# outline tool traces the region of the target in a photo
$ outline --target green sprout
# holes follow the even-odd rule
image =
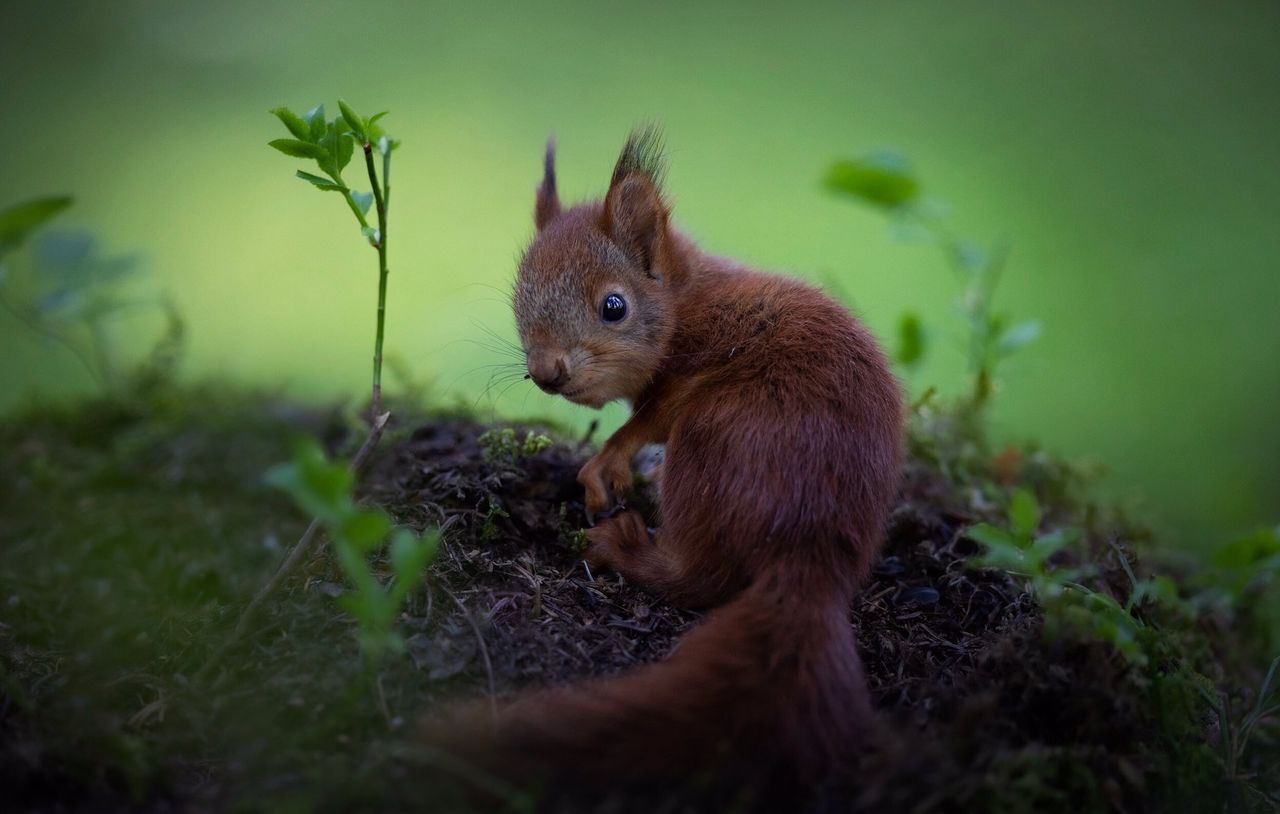
[[[518,440],[515,432],[512,428],[490,429],[479,436],[476,441],[481,445],[485,461],[514,464],[525,458],[532,457],[552,445],[552,440],[544,434],[536,434],[532,431],[527,432],[523,440]]]
[[[895,153],[879,152],[857,160],[838,160],[830,166],[822,182],[828,190],[855,198],[889,215],[899,236],[936,245],[962,284],[958,307],[968,326],[968,360],[973,383],[966,403],[979,412],[987,403],[995,387],[995,369],[1002,359],[1038,338],[1041,324],[1031,321],[1013,323],[994,307],[994,296],[1007,262],[1008,246],[1002,242],[989,249],[953,234],[938,206],[922,199],[922,188],[907,161]],[[910,372],[925,355],[925,335],[918,314],[906,313],[900,321],[896,361]]]
[[[1164,576],[1138,580],[1122,550],[1115,549],[1121,565],[1130,580],[1130,593],[1124,605],[1108,594],[1087,587],[1079,581],[1089,575],[1087,570],[1053,565],[1051,559],[1082,536],[1077,528],[1059,528],[1041,533],[1042,511],[1036,498],[1028,489],[1013,492],[1007,510],[1007,529],[982,522],[967,529],[965,535],[986,547],[986,552],[970,559],[971,567],[1003,571],[1025,580],[1045,613],[1045,633],[1054,637],[1068,631],[1085,634],[1108,643],[1135,664],[1145,665],[1148,659],[1142,641],[1147,625],[1132,612],[1145,600],[1159,601],[1177,609],[1183,608],[1174,583]]]
[[[1248,619],[1266,652],[1280,652],[1280,526],[1255,530],[1215,549],[1209,559],[1208,567],[1199,572],[1197,581],[1206,591],[1205,598],[1207,602],[1226,608],[1236,617]]]
[[[271,110],[294,137],[269,141],[270,146],[291,157],[313,160],[322,175],[299,170],[294,175],[319,190],[337,192],[342,196],[359,225],[361,233],[378,255],[379,275],[371,404],[371,416],[374,421],[381,413],[381,376],[388,276],[387,254],[391,156],[401,143],[385,134],[379,122],[387,113],[381,112],[367,118],[362,117],[340,99],[340,116],[326,121],[324,105],[318,105],[300,116],[284,106]],[[350,162],[358,145],[362,151],[371,192],[360,192],[349,187],[343,179],[342,172]],[[366,217],[371,207],[376,208],[377,226],[371,226]],[[375,151],[381,156],[382,172],[379,180],[373,156]]]
[[[135,295],[128,290],[142,266],[135,255],[105,255],[93,235],[80,232],[56,232],[36,235],[46,223],[71,205],[71,197],[58,196],[38,199],[0,211],[0,305],[43,339],[58,343],[70,351],[103,389],[118,390],[122,382],[120,361],[113,349],[111,322],[137,308],[162,307],[168,316],[168,328],[141,377],[169,376],[181,350],[183,324],[174,304],[165,297]],[[25,262],[16,268],[8,257],[30,241],[33,249]],[[164,366],[157,365],[158,354],[171,356]]]
[[[487,543],[495,541],[499,537],[498,518],[510,518],[510,514],[503,508],[500,502],[491,498],[479,535],[481,541]]]
[[[341,563],[358,590],[357,597],[348,603],[366,631],[366,653],[380,654],[388,644],[382,634],[400,600],[375,598],[368,574],[358,564],[366,553],[385,536],[384,521],[362,520],[358,528],[333,523],[347,515],[335,514],[344,505],[333,489],[310,494],[308,477],[328,471],[327,477],[337,481],[336,468],[344,470],[342,494],[347,494],[359,471],[379,443],[391,416],[382,410],[381,383],[388,275],[387,253],[391,155],[400,143],[386,135],[379,123],[385,112],[364,118],[340,100],[340,116],[326,120],[323,104],[315,107],[300,116],[284,106],[271,110],[293,137],[271,140],[268,145],[291,157],[312,160],[323,176],[300,170],[295,175],[320,191],[339,193],[358,222],[362,236],[378,253],[378,297],[374,344],[369,433],[348,465],[322,467],[313,452],[300,452],[291,469],[275,470],[274,482],[289,490],[304,508],[314,509],[314,519],[302,536],[291,548],[273,576],[262,586],[242,612],[232,636],[206,665],[205,671],[215,665],[243,633],[257,608],[304,557],[322,525],[330,531]],[[363,154],[371,192],[360,192],[348,186],[342,175],[359,146]],[[398,534],[391,544],[392,565],[407,556],[407,539]],[[376,209],[377,227],[371,226],[366,216],[372,206]],[[380,178],[373,158],[375,150],[381,157],[382,169]]]
[[[265,475],[268,483],[288,493],[299,507],[319,520],[330,535],[337,561],[353,590],[337,600],[359,623],[361,647],[369,667],[375,667],[388,651],[401,652],[405,642],[393,629],[395,618],[407,596],[418,583],[425,567],[436,555],[440,535],[435,531],[419,536],[404,528],[392,529],[391,519],[382,511],[360,507],[351,496],[356,478],[345,463],[329,461],[313,438],[297,443],[292,462],[275,466]],[[387,539],[387,557],[392,573],[390,583],[384,586],[370,567],[370,557]]]

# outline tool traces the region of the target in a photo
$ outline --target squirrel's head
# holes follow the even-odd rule
[[[562,210],[556,191],[553,144],[548,144],[543,181],[537,191],[535,210],[537,234],[519,264],[512,303],[530,377],[546,392],[560,394],[572,402],[597,407],[617,399],[636,399],[650,380],[665,352],[674,328],[669,283],[675,255],[668,234],[668,209],[659,190],[662,172],[661,143],[657,129],[649,128],[632,133],[621,153],[604,200]]]

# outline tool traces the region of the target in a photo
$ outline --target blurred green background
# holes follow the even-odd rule
[[[1015,247],[1000,300],[1014,317],[1042,319],[1044,337],[1006,365],[994,413],[996,434],[1106,465],[1105,489],[1135,506],[1177,544],[1201,548],[1280,515],[1280,154],[1280,6],[1273,2],[986,3],[894,2],[774,6],[742,3],[536,4],[85,2],[11,5],[0,34],[3,205],[44,193],[69,192],[78,202],[57,226],[91,228],[112,252],[142,251],[157,286],[171,292],[188,320],[191,342],[184,374],[266,384],[307,399],[366,393],[377,269],[341,202],[290,177],[301,166],[265,146],[286,132],[266,111],[280,103],[301,110],[342,96],[366,113],[389,108],[386,129],[404,142],[395,162],[388,347],[420,374],[436,376],[434,396],[510,416],[552,413],[583,426],[593,414],[552,400],[522,383],[498,401],[482,395],[495,355],[480,325],[514,336],[505,299],[517,255],[531,232],[530,214],[543,141],[554,130],[560,146],[561,196],[573,199],[601,193],[626,130],[639,119],[659,119],[666,127],[677,221],[711,250],[817,281],[836,280],[873,328],[888,337],[904,309],[922,313],[934,344],[931,359],[911,384],[958,388],[963,367],[960,321],[952,313],[956,287],[933,248],[896,242],[880,215],[822,192],[818,181],[830,160],[888,146],[910,156],[930,195],[950,204],[957,231],[985,240],[1006,236]],[[31,395],[82,393],[90,383],[73,359],[0,313],[0,409],[11,409]],[[144,347],[158,320],[134,319],[118,326]]]

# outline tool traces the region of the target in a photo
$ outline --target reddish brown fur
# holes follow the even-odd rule
[[[437,740],[505,772],[546,760],[584,777],[610,781],[688,773],[702,763],[747,771],[760,780],[811,781],[838,769],[856,744],[869,714],[869,701],[847,614],[853,593],[867,577],[898,482],[902,422],[898,387],[873,337],[842,307],[811,286],[707,255],[671,226],[661,193],[652,131],[629,140],[604,201],[560,211],[550,157],[535,209],[540,230],[519,268],[514,305],[531,372],[555,359],[563,365],[564,382],[552,387],[575,402],[596,406],[621,397],[633,403],[633,415],[580,471],[589,512],[604,512],[631,487],[630,459],[644,443],[666,443],[660,528],[651,538],[637,513],[624,511],[591,528],[587,559],[679,604],[713,609],[666,660],[615,678],[525,695],[500,712],[495,723],[458,738],[456,728],[433,728]],[[626,296],[629,315],[615,325],[601,320],[601,300],[615,291]]]

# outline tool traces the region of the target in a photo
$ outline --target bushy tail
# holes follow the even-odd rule
[[[715,610],[679,643],[668,659],[622,675],[573,686],[525,694],[498,714],[496,721],[472,715],[469,727],[457,721],[428,725],[427,738],[472,761],[511,778],[565,770],[578,781],[620,782],[688,775],[706,767],[746,771],[756,778],[809,782],[845,764],[870,715],[867,690],[849,622],[847,596],[824,597],[787,580],[761,578],[731,602]]]

